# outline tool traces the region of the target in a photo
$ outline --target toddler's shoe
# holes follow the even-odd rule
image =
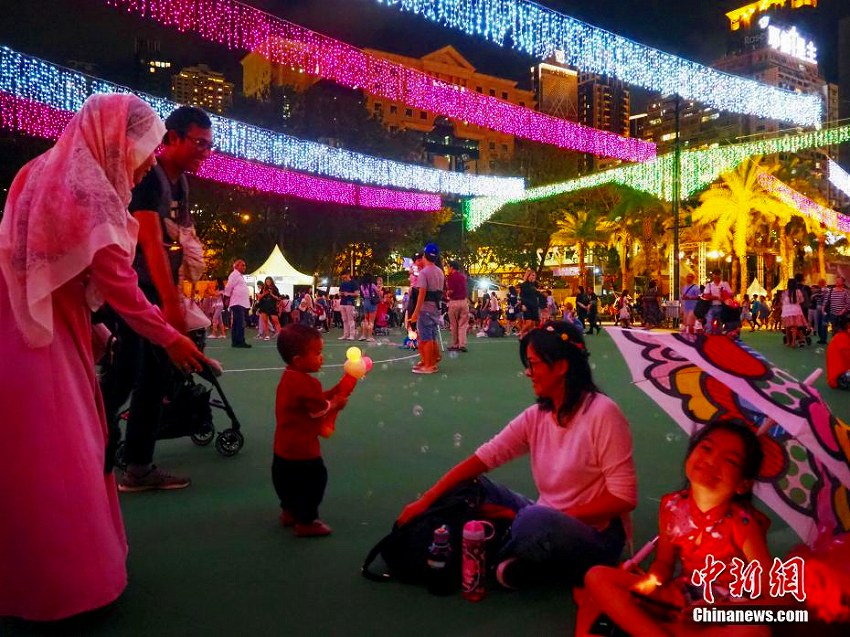
[[[295,525],[296,521],[293,515],[290,511],[286,510],[282,510],[279,517],[280,522],[282,526],[287,527],[291,527]]]
[[[329,526],[319,519],[317,519],[309,523],[294,523],[294,532],[297,537],[322,537],[331,534],[332,530]]]

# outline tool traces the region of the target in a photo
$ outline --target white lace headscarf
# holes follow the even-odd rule
[[[157,114],[143,100],[131,95],[94,95],[88,99],[66,127],[55,146],[23,167],[11,185],[0,228],[0,268],[8,286],[11,305],[17,327],[32,348],[49,345],[53,337],[52,293],[86,270],[98,249],[117,244],[131,259],[135,249],[138,225],[127,210],[133,186],[133,175],[161,142],[166,129]]]

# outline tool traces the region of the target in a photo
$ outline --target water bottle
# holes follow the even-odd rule
[[[486,575],[486,541],[494,536],[494,527],[489,522],[483,521],[471,520],[464,525],[462,543],[462,594],[467,600],[476,602],[482,599],[486,593],[485,579]]]
[[[443,525],[434,530],[433,543],[429,546],[427,564],[427,587],[429,592],[434,595],[450,595],[453,591],[456,583],[452,581],[452,574],[450,566],[451,550],[449,529]]]

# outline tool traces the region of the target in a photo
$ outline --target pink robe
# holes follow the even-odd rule
[[[90,269],[52,293],[54,332],[51,344],[33,349],[26,345],[11,313],[7,282],[0,273],[0,616],[12,616],[41,621],[60,619],[109,604],[121,594],[127,583],[126,561],[127,546],[114,477],[103,473],[107,429],[92,354],[90,312],[85,300],[85,280],[89,274],[104,298],[122,315],[136,332],[161,345],[171,344],[179,335],[164,323],[159,310],[146,301],[140,291],[128,255],[114,245],[97,251]]]

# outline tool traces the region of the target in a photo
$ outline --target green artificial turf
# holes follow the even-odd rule
[[[233,350],[227,341],[211,341],[206,353],[221,360],[228,371],[221,382],[239,417],[246,442],[243,451],[233,458],[221,458],[212,447],[196,447],[187,439],[159,442],[155,462],[170,470],[191,475],[194,484],[184,491],[123,494],[121,500],[130,543],[129,586],[120,600],[104,612],[47,627],[0,619],[0,635],[185,636],[281,635],[286,637],[436,635],[497,637],[522,634],[571,635],[575,609],[568,588],[560,587],[512,593],[494,589],[477,605],[458,597],[432,597],[421,587],[370,582],[361,577],[358,570],[366,553],[389,529],[400,509],[456,462],[464,458],[534,400],[529,383],[522,375],[516,338],[472,339],[469,354],[445,355],[439,375],[411,375],[412,353],[388,342],[362,348],[376,361],[373,371],[357,388],[337,423],[337,433],[322,445],[330,480],[321,515],[335,530],[328,539],[298,539],[278,524],[278,509],[270,478],[274,396],[282,365],[272,343],[255,341],[253,350]],[[684,432],[631,383],[625,363],[608,335],[587,337],[597,384],[620,404],[633,429],[640,498],[633,520],[637,545],[656,535],[658,498],[682,484],[681,466],[686,442]],[[777,333],[746,333],[743,338],[775,363],[801,378],[824,363],[824,352],[817,346],[801,350],[784,349]],[[535,494],[527,460],[521,459],[492,473],[495,479],[531,496]],[[325,370],[318,377],[328,387],[340,377],[348,343],[337,341],[338,330],[326,342]],[[775,515],[768,539],[773,553],[784,554],[798,539]],[[850,395],[828,390],[822,377],[816,384],[837,415],[850,416]],[[229,426],[224,412],[215,411],[217,428]]]

